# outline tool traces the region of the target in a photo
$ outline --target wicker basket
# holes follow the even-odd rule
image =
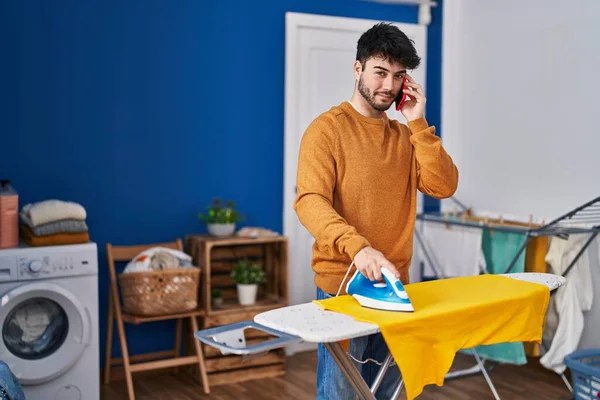
[[[158,271],[144,271],[119,274],[119,280],[124,309],[127,313],[146,316],[164,315],[195,310],[198,306],[198,289],[200,269],[196,267],[192,268],[175,268]]]

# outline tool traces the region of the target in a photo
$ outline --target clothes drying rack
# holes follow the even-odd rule
[[[474,215],[471,209],[467,207],[455,197],[449,198],[454,202],[460,211],[456,210],[454,213],[442,212],[419,213],[416,220],[444,224],[448,226],[460,226],[485,229],[501,232],[517,233],[527,235],[525,240],[506,268],[505,273],[510,273],[525,250],[528,244],[533,238],[547,236],[555,236],[567,239],[570,234],[590,234],[589,238],[561,275],[565,278],[582,255],[600,232],[600,196],[570,211],[546,224],[534,225],[532,221],[528,223],[511,221],[505,221],[501,218],[495,219]],[[415,229],[415,237],[424,257],[435,273],[434,278],[449,278],[434,263],[428,253],[418,229]],[[477,364],[471,368],[450,372],[445,378],[449,379],[483,373],[487,377],[485,365],[478,360]],[[565,375],[561,373],[561,378],[572,394],[573,389]],[[493,363],[489,371],[498,363]]]

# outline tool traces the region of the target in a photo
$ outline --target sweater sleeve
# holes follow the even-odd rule
[[[361,249],[370,245],[368,241],[357,232],[333,207],[333,197],[336,181],[336,163],[335,144],[333,138],[333,127],[325,121],[316,120],[309,126],[302,139],[299,151],[297,178],[297,196],[294,204],[294,208],[302,224],[316,240],[319,245],[333,249],[342,254],[346,254],[352,260]]]
[[[453,195],[456,191],[459,177],[458,170],[452,159],[445,150],[442,145],[439,137],[435,135],[435,128],[429,126],[424,117],[416,120],[408,122],[408,126],[412,133],[410,140],[415,150],[416,163],[418,183],[418,189],[425,194],[440,199],[447,198]]]

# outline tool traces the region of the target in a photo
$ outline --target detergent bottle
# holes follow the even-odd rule
[[[0,248],[13,248],[18,246],[19,239],[18,232],[18,195],[8,180],[0,180]]]

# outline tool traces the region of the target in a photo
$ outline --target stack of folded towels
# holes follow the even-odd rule
[[[35,203],[31,203],[23,206],[20,212],[21,226],[21,236],[26,243],[31,246],[42,246],[61,245],[83,243],[89,242],[88,227],[86,223],[87,214],[85,208],[79,204],[74,202],[51,199]]]

